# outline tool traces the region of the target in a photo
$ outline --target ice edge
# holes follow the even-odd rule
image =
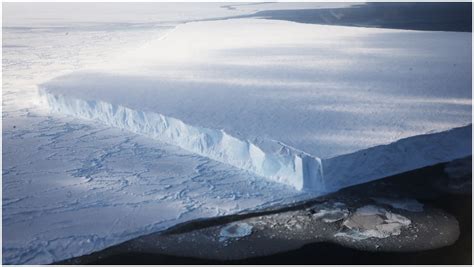
[[[183,149],[238,168],[249,171],[265,178],[291,186],[298,190],[325,192],[321,159],[310,155],[306,153],[272,140],[259,140],[258,145],[247,140],[241,140],[220,129],[211,129],[189,125],[178,119],[152,112],[140,111],[98,100],[85,100],[67,97],[62,95],[49,93],[46,88],[40,86],[38,91],[41,99],[46,102],[51,111],[92,120],[97,120],[107,125],[131,131],[138,134],[147,136],[168,144],[175,145]]]
[[[96,120],[108,125],[140,134],[220,162],[228,164],[274,181],[291,186],[298,190],[310,191],[322,194],[336,191],[342,188],[386,177],[400,173],[472,155],[471,146],[472,124],[436,133],[418,135],[402,139],[386,145],[380,145],[327,159],[316,157],[280,142],[273,140],[257,140],[253,142],[237,138],[219,129],[211,129],[189,125],[178,119],[153,112],[140,111],[98,100],[85,100],[49,93],[46,87],[38,86],[39,95],[47,104],[51,111],[91,120]]]

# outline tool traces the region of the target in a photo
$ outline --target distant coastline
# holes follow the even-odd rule
[[[291,21],[301,23],[329,25],[350,26],[376,28],[383,28],[413,30],[432,31],[443,31],[472,32],[472,3],[468,2],[424,2],[412,3],[408,2],[402,3],[391,2],[383,3],[375,3],[373,2],[344,8],[309,9],[287,10],[269,10],[256,12],[255,14],[232,17],[233,18],[259,18]]]

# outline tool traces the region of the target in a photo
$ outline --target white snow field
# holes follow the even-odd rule
[[[3,230],[2,259],[3,264],[45,264],[93,252],[141,235],[162,230],[179,223],[194,219],[224,215],[301,200],[316,195],[298,191],[290,187],[269,181],[235,168],[131,132],[110,127],[106,125],[61,114],[53,113],[38,101],[37,86],[57,76],[88,68],[109,65],[125,53],[161,37],[181,21],[248,14],[259,10],[284,8],[301,8],[322,5],[315,3],[241,5],[221,7],[221,3],[178,4],[156,3],[135,4],[119,3],[94,4],[86,3],[3,3],[2,74],[2,223]]]
[[[53,111],[96,121],[144,135],[189,151],[251,172],[265,178],[292,186],[296,189],[321,193],[333,191],[347,186],[471,155],[471,33],[417,31],[314,25],[282,21],[251,19],[232,19],[216,21],[193,22],[180,25],[164,36],[122,56],[109,66],[62,76],[40,85],[40,93]]]

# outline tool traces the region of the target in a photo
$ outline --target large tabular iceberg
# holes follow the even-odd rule
[[[220,20],[182,24],[164,37],[120,57],[114,65],[60,77],[40,86],[40,93],[54,111],[94,120],[133,131],[292,186],[298,189],[324,192],[457,158],[471,155],[471,33],[414,31],[314,25],[280,21],[249,19]]]

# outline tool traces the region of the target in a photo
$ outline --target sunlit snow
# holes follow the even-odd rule
[[[108,65],[119,56],[160,38],[182,21],[253,13],[252,5],[233,9],[222,7],[220,3],[200,4],[146,4],[138,5],[122,3],[98,4],[44,3],[4,3],[3,8],[3,76],[2,87],[3,105],[2,120],[3,124],[2,141],[3,263],[16,264],[44,264],[93,252],[135,237],[167,228],[178,223],[198,218],[217,216],[310,197],[289,187],[266,181],[242,171],[129,132],[59,114],[51,114],[47,108],[39,103],[37,86],[55,77],[85,68]],[[265,4],[254,8],[265,8]]]
[[[226,20],[188,23],[177,27],[166,35],[120,57],[113,65],[60,77],[40,86],[40,92],[53,111],[93,120],[148,136],[198,154],[254,173],[265,178],[292,186],[299,190],[329,192],[347,186],[470,155],[471,119],[471,33],[457,32],[433,32],[315,25],[281,21],[250,19]]]

